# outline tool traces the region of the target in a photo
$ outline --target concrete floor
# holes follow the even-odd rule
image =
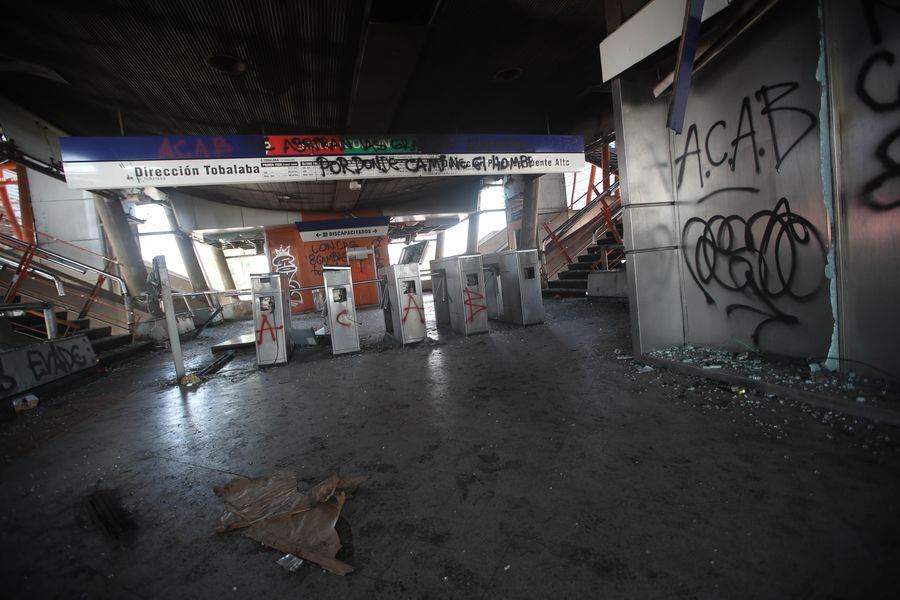
[[[631,359],[626,305],[579,300],[547,300],[547,324],[522,329],[500,326],[493,333],[466,339],[449,335],[415,348],[385,349],[377,341],[378,312],[364,312],[369,350],[332,360],[325,351],[303,354],[288,366],[257,372],[251,354],[242,355],[194,392],[168,386],[169,357],[158,351],[0,427],[0,563],[5,597],[192,598],[865,598],[894,597],[900,578],[900,454],[895,430],[764,397],[755,397],[664,371],[641,373]],[[259,475],[288,468],[309,485],[333,471],[373,476],[344,511],[352,526],[352,545],[344,558],[358,569],[344,579],[308,565],[291,574],[274,564],[279,554],[236,534],[211,534],[222,507],[210,488],[236,474]],[[90,517],[85,497],[98,486],[119,489],[138,526],[124,542],[107,539]],[[193,366],[210,361],[209,346],[242,325],[210,329],[186,350]]]

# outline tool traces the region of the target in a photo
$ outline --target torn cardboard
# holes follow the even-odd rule
[[[225,510],[216,528],[216,533],[245,528],[244,535],[282,552],[303,558],[339,575],[344,575],[353,571],[353,567],[335,558],[342,546],[335,526],[347,499],[369,476],[340,477],[334,473],[304,493],[298,492],[296,476],[292,472],[278,471],[269,476],[254,478],[237,477],[226,484],[214,487],[214,493],[224,500]]]

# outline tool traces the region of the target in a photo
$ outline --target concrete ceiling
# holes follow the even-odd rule
[[[222,0],[103,0],[75,3],[68,0],[11,3],[0,22],[0,93],[71,135],[127,135],[265,133],[582,133],[588,141],[611,129],[611,101],[600,72],[598,44],[605,34],[604,3],[595,0],[353,0],[227,2]],[[250,206],[330,210],[379,205],[395,193],[424,186],[453,186],[450,180],[415,183],[406,181],[368,183],[356,191],[343,184],[275,184],[199,190],[200,194]]]

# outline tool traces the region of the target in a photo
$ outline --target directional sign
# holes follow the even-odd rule
[[[383,236],[387,235],[390,221],[390,216],[378,216],[376,217],[365,217],[350,219],[343,219],[304,221],[296,222],[296,226],[300,234],[301,240],[305,242],[350,238]]]
[[[67,181],[70,187],[81,189],[103,189],[328,180],[435,176],[533,174],[578,171],[584,167],[583,139],[579,136],[489,135],[449,135],[362,137],[307,135],[272,135],[268,136],[203,136],[63,137],[60,142]]]

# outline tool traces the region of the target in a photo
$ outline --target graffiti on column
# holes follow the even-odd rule
[[[820,280],[810,289],[801,289],[797,276],[801,266],[809,266],[814,260],[817,268],[823,268],[825,259],[825,244],[819,232],[810,221],[792,212],[787,198],[780,198],[772,210],[762,210],[745,219],[738,215],[715,215],[707,219],[696,217],[689,219],[683,228],[682,237],[686,246],[693,246],[693,252],[684,252],[688,271],[709,304],[717,304],[714,294],[716,285],[727,291],[748,293],[748,301],[729,304],[723,308],[728,316],[737,311],[745,311],[759,315],[762,319],[755,328],[752,335],[754,343],[759,344],[760,333],[770,323],[798,324],[799,318],[779,308],[776,301],[785,296],[796,301],[809,300],[822,286],[824,280]]]
[[[799,84],[795,82],[784,82],[762,86],[753,93],[754,103],[749,95],[744,96],[737,111],[737,123],[733,136],[729,138],[729,124],[724,120],[717,121],[704,131],[702,148],[700,143],[701,132],[696,123],[690,125],[686,134],[682,153],[674,159],[674,165],[677,176],[676,187],[681,188],[690,162],[696,162],[696,172],[700,188],[704,188],[704,180],[709,179],[716,168],[727,168],[734,174],[739,168],[746,169],[751,167],[738,165],[738,151],[745,147],[751,150],[752,168],[757,175],[761,172],[760,159],[766,155],[766,149],[758,143],[754,114],[758,113],[757,119],[765,118],[771,136],[775,171],[779,171],[784,161],[805,137],[815,130],[818,120],[815,114],[808,110],[790,103],[792,95],[798,90]],[[800,132],[785,140],[783,130],[797,131],[795,126],[790,129],[779,127],[779,117],[799,115],[806,124]]]
[[[879,15],[881,11],[875,9],[892,10],[900,15],[900,7],[892,5],[882,0],[864,0],[863,8],[873,52],[863,63],[857,75],[856,92],[861,101],[872,111],[879,113],[894,112],[900,110],[900,87],[894,87],[896,91],[888,92],[895,97],[886,97],[879,91],[879,83],[884,84],[891,76],[884,72],[885,67],[894,67],[896,62],[895,54],[882,46],[884,39]],[[863,198],[867,205],[876,210],[890,210],[900,206],[900,163],[897,158],[897,146],[900,146],[900,126],[888,131],[876,144],[874,154],[881,167],[881,172],[865,184],[862,190]],[[893,185],[886,185],[893,180]]]
[[[484,299],[483,294],[469,289],[468,287],[464,287],[463,292],[465,297],[464,304],[468,309],[467,323],[472,323],[477,315],[481,312],[487,310],[487,306],[475,301],[480,301]]]
[[[809,219],[793,211],[787,197],[774,197],[770,207],[751,214],[735,211],[687,219],[682,230],[683,257],[690,277],[700,289],[707,304],[719,306],[723,295],[734,293],[742,296],[722,307],[727,318],[739,312],[759,317],[752,329],[752,340],[758,346],[762,332],[771,324],[794,325],[800,324],[800,316],[785,306],[812,300],[825,285],[826,240]],[[789,81],[763,85],[743,96],[734,108],[735,126],[721,119],[707,127],[689,126],[684,138],[683,152],[674,159],[676,183],[679,190],[686,181],[704,192],[693,201],[699,206],[712,198],[726,194],[744,200],[759,196],[764,185],[754,183],[769,169],[779,172],[804,139],[817,129],[818,119],[815,113],[799,105],[799,82]],[[745,185],[704,188],[716,169],[725,171],[731,180],[736,172]],[[820,277],[800,276],[804,273],[820,272]]]
[[[276,273],[283,273],[288,275],[289,279],[290,301],[292,307],[297,306],[303,303],[303,299],[300,290],[301,285],[296,279],[297,267],[295,258],[291,252],[290,246],[280,246],[275,249],[272,264]]]

